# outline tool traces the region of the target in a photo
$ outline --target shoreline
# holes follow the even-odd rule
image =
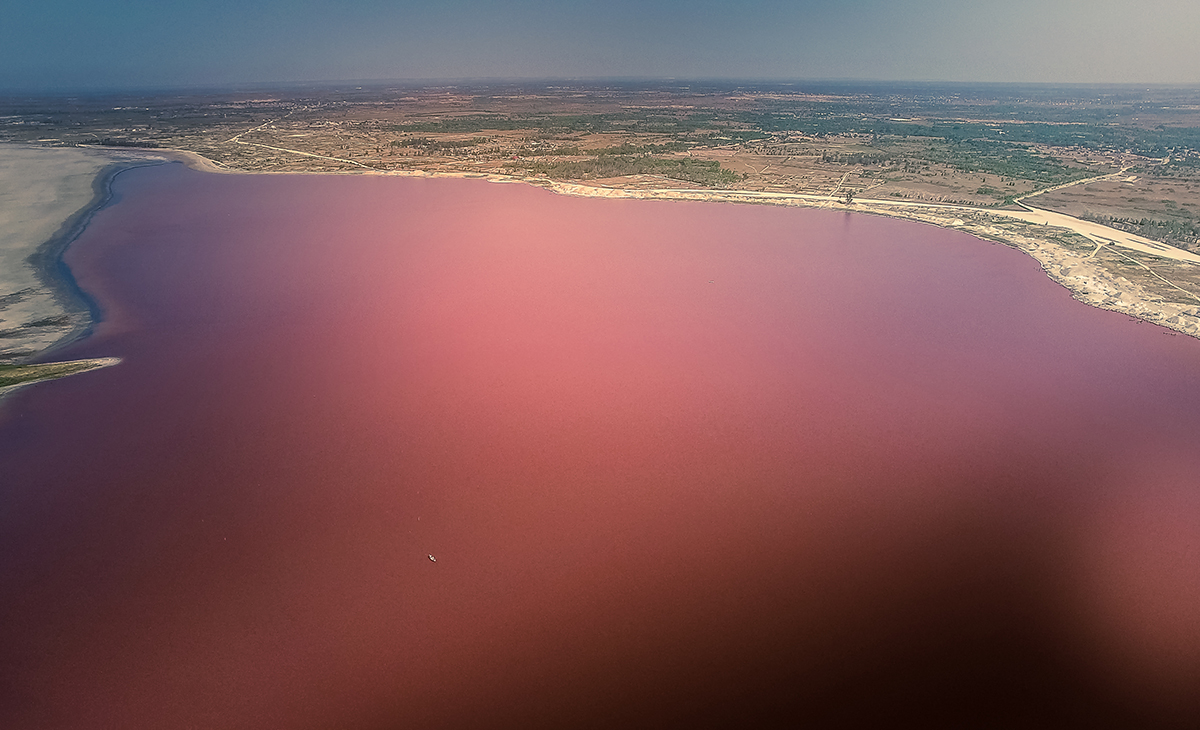
[[[25,363],[38,363],[87,336],[104,316],[99,304],[80,288],[62,256],[84,231],[94,215],[112,203],[114,179],[126,170],[176,162],[201,172],[224,174],[341,174],[486,180],[493,183],[533,185],[561,195],[604,198],[764,204],[843,211],[917,222],[967,233],[981,240],[1008,246],[1033,258],[1049,278],[1068,290],[1081,303],[1155,324],[1172,331],[1200,339],[1200,296],[1187,292],[1197,300],[1193,306],[1164,301],[1136,283],[1119,276],[1090,261],[1105,245],[1120,246],[1127,235],[1113,228],[1108,239],[1067,227],[1035,222],[1039,213],[1049,213],[1060,220],[1072,217],[1026,206],[1018,211],[979,209],[941,204],[860,199],[848,204],[832,196],[730,190],[614,188],[535,177],[506,176],[489,173],[408,171],[284,172],[243,171],[231,169],[188,150],[149,148],[117,148],[83,145],[79,148],[120,155],[98,173],[93,183],[94,199],[63,222],[54,237],[38,246],[29,259],[45,286],[88,317],[55,343],[24,359]],[[1067,232],[1095,245],[1090,252],[1074,250],[1045,234],[1053,230],[1055,238]],[[1184,265],[1200,264],[1200,257],[1182,252]],[[1136,246],[1132,249],[1162,257],[1159,252]],[[1079,220],[1080,226],[1095,228],[1099,225]],[[1152,242],[1152,248],[1169,248]]]
[[[728,190],[635,190],[606,188],[542,179],[523,180],[560,194],[594,197],[763,204],[833,210],[912,221],[967,233],[981,240],[1011,247],[1033,258],[1051,280],[1068,290],[1074,299],[1090,306],[1118,313],[1200,339],[1200,295],[1174,286],[1193,300],[1186,304],[1165,301],[1139,284],[1111,272],[1092,260],[1105,247],[1124,248],[1187,266],[1200,266],[1200,256],[1063,214],[1027,206],[1018,211],[975,208],[945,204],[858,199],[849,205],[832,196]],[[1079,237],[1093,248],[1087,252],[1074,250],[1054,239],[1065,234]],[[1126,254],[1120,254],[1141,267],[1150,268]]]
[[[64,254],[88,226],[94,216],[113,202],[113,181],[125,170],[168,162],[162,155],[128,154],[120,151],[43,147],[25,144],[0,145],[0,365],[27,364],[44,360],[87,334],[104,315],[98,303],[76,283],[73,273],[63,260]]]
[[[44,357],[51,355],[86,337],[103,318],[103,312],[98,302],[78,285],[73,273],[63,258],[67,250],[83,233],[95,215],[109,206],[113,201],[112,183],[122,173],[128,170],[165,163],[160,161],[131,162],[114,161],[103,168],[93,182],[93,198],[64,222],[51,238],[39,245],[27,260],[44,286],[51,291],[63,307],[73,314],[86,314],[87,320],[76,323],[72,330],[48,347],[25,359],[25,364],[35,364]]]
[[[120,174],[130,169],[167,163],[163,156],[129,155],[105,150],[43,153],[55,149],[23,144],[4,146],[0,160],[0,199],[5,205],[0,236],[0,325],[0,401],[29,384],[119,364],[119,358],[103,357],[63,361],[54,359],[61,351],[87,337],[103,318],[103,308],[79,283],[64,259],[65,252],[84,233],[94,216],[114,201],[113,182]]]
[[[963,232],[981,240],[1013,248],[1033,258],[1050,279],[1066,289],[1077,302],[1116,313],[1200,339],[1200,295],[1177,287],[1128,254],[1118,253],[1186,295],[1190,303],[1167,302],[1137,283],[1105,269],[1093,260],[1103,248],[1125,249],[1186,266],[1200,266],[1200,256],[1095,223],[1027,205],[1018,210],[976,208],[937,203],[857,199],[848,205],[835,196],[729,190],[663,189],[631,189],[611,188],[538,178],[507,178],[493,174],[415,173],[384,173],[411,176],[483,178],[493,182],[522,182],[544,188],[559,194],[584,197],[762,204],[842,211],[912,221]],[[1089,251],[1074,250],[1055,238],[1065,235],[1083,239],[1077,244],[1091,247]]]

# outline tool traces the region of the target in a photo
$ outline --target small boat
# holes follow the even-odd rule
[[[436,558],[432,554],[428,554],[428,559],[432,562],[436,562]]]

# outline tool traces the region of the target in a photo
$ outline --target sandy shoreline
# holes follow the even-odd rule
[[[86,226],[92,215],[107,204],[112,179],[126,169],[176,160],[203,172],[234,174],[322,174],[326,173],[251,173],[230,169],[192,152],[182,150],[95,148],[52,148],[0,144],[0,239],[0,362],[21,363],[43,358],[87,333],[101,315],[96,306],[76,285],[61,255]],[[1102,246],[1117,247],[1174,260],[1179,266],[1200,266],[1199,256],[1066,215],[1029,207],[1019,211],[974,209],[961,206],[860,199],[851,204],[829,196],[727,190],[621,189],[550,180],[481,174],[412,172],[358,173],[363,174],[484,179],[492,182],[532,184],[559,194],[587,197],[751,203],[834,209],[917,221],[958,230],[1021,250],[1038,261],[1045,272],[1080,301],[1200,338],[1200,297],[1192,304],[1165,301],[1138,284],[1107,271],[1093,259]],[[1073,245],[1062,242],[1066,232],[1079,238]]]
[[[161,164],[167,158],[110,151],[0,144],[0,364],[24,363],[47,355],[86,334],[100,315],[96,305],[75,283],[72,274],[62,261],[62,253],[83,232],[94,213],[109,203],[111,180],[123,171],[148,164]]]
[[[1186,304],[1164,300],[1138,283],[1110,272],[1095,261],[1095,255],[1106,246],[1161,258],[1181,267],[1200,267],[1200,256],[1112,228],[1026,205],[1022,210],[984,209],[933,203],[857,199],[850,205],[833,196],[728,190],[621,190],[539,179],[525,180],[561,194],[593,197],[750,203],[833,209],[917,221],[941,227],[964,231],[984,240],[996,242],[1019,250],[1034,258],[1049,277],[1070,291],[1074,298],[1086,304],[1159,325],[1200,339],[1200,295],[1179,289]],[[1064,234],[1078,239],[1064,244]]]

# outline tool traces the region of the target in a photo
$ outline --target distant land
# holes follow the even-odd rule
[[[545,82],[538,83],[366,84],[291,85],[250,89],[0,96],[0,144],[109,150],[114,162],[127,165],[137,156],[180,159],[213,171],[264,173],[342,173],[465,176],[528,182],[568,194],[609,197],[676,198],[827,207],[913,219],[962,230],[1024,250],[1080,300],[1200,337],[1200,87],[840,82],[750,83],[712,82]],[[49,322],[65,330],[69,312],[47,309],[4,324],[9,365],[33,359],[46,345],[24,341],[41,331],[25,325]]]

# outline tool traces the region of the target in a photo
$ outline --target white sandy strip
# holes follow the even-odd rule
[[[914,201],[855,198],[855,204],[885,208],[922,208],[947,212],[957,211],[1011,218],[1038,225],[1046,225],[1073,231],[1101,245],[1112,245],[1164,258],[1190,263],[1200,264],[1200,255],[1113,228],[1067,215],[1025,205],[1023,210],[1019,211]],[[551,188],[562,193],[595,197],[611,197],[738,201],[782,201],[813,202],[834,204],[852,211],[854,206],[845,206],[840,198],[828,195],[729,190],[679,189],[622,190],[576,184],[550,183]]]
[[[1027,210],[1017,211],[994,211],[996,213],[1037,225],[1046,225],[1070,229],[1100,245],[1111,244],[1124,248],[1165,258],[1196,264],[1200,264],[1200,255],[1189,252],[1139,236],[1121,231],[1110,227],[1047,210],[1025,206]]]

